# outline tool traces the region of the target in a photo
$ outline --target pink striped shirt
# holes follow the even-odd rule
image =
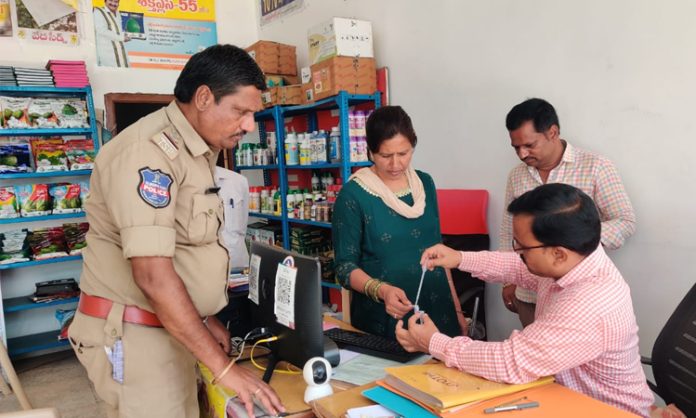
[[[562,183],[571,185],[580,189],[593,199],[599,210],[602,223],[601,240],[603,246],[608,249],[616,249],[622,246],[627,238],[634,233],[636,220],[632,206],[616,168],[611,161],[599,155],[576,148],[566,141],[566,147],[560,164],[549,173],[547,183]],[[521,163],[510,172],[507,183],[503,219],[500,232],[500,250],[511,250],[512,232],[512,217],[506,210],[510,202],[524,193],[544,184],[536,168]],[[525,302],[535,303],[535,294],[525,288],[518,287],[516,294],[519,299]]]
[[[655,400],[648,386],[640,362],[636,319],[634,315],[629,288],[601,246],[559,280],[532,275],[515,252],[463,252],[459,268],[490,283],[506,281],[538,291],[538,303],[534,322],[521,331],[515,330],[507,340],[500,342],[474,341],[467,337],[452,338],[440,333],[434,335],[429,344],[430,353],[450,366],[497,382],[520,383],[532,381],[543,376],[553,375],[560,384],[617,407],[644,416],[648,416],[648,408]]]

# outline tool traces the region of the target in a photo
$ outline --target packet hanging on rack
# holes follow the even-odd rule
[[[68,159],[70,170],[78,170],[93,169],[95,156],[94,143],[90,140],[70,140],[65,142],[66,154]]]
[[[81,223],[74,223],[64,224],[63,227],[66,241],[70,255],[76,255],[81,253],[83,248],[87,247],[86,238],[86,234],[89,229],[89,224],[85,222]]]
[[[22,97],[12,97],[2,96],[0,99],[0,106],[2,110],[3,126],[8,129],[20,129],[29,128],[30,124],[28,120],[27,113],[30,101],[30,98]]]
[[[89,121],[85,101],[78,98],[68,98],[53,101],[53,110],[58,120],[59,126],[63,128],[89,128]]]
[[[27,241],[28,229],[21,229],[19,230],[11,230],[0,234],[0,264],[6,264],[29,261],[30,259],[27,250]]]
[[[58,184],[51,186],[49,192],[53,202],[52,209],[52,213],[54,214],[77,213],[82,211],[82,208],[80,194],[80,184]]]
[[[6,219],[11,218],[16,218],[20,216],[19,207],[15,190],[14,186],[8,186],[4,187],[0,187],[0,218]]]
[[[58,119],[53,110],[52,100],[43,98],[32,98],[28,107],[28,122],[30,127],[43,129],[58,128]]]
[[[17,196],[19,197],[20,213],[22,217],[29,217],[49,215],[51,212],[50,198],[47,184],[28,184],[24,185],[19,185],[15,186]]]
[[[30,144],[26,141],[18,140],[11,138],[9,139],[0,140],[0,173],[24,173],[32,171],[32,162]]]

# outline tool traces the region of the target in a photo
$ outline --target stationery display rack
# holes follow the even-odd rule
[[[27,330],[8,330],[7,323],[20,324],[20,318],[9,318],[18,315],[25,315],[30,319],[21,319],[27,322],[39,321],[48,323],[48,313],[53,314],[53,310],[47,308],[60,306],[68,308],[75,305],[79,298],[69,298],[46,303],[35,303],[31,301],[28,294],[34,283],[57,278],[49,275],[68,269],[72,272],[80,268],[76,262],[83,258],[79,255],[5,264],[0,264],[0,331],[6,343],[10,356],[17,356],[38,351],[57,349],[68,345],[67,340],[58,341],[59,330],[23,333]],[[50,137],[79,136],[93,140],[95,152],[99,149],[98,133],[91,87],[77,88],[0,86],[0,95],[4,96],[54,98],[80,98],[85,100],[89,119],[89,128],[58,128],[40,129],[36,128],[14,129],[0,129],[0,137]],[[91,170],[67,170],[51,172],[10,173],[0,174],[0,186],[21,183],[54,182],[65,182],[68,178],[86,179],[91,175]],[[19,228],[30,227],[40,221],[40,226],[51,226],[62,220],[72,218],[84,218],[84,212],[79,213],[0,219],[0,232]],[[33,267],[44,266],[41,274],[33,275],[31,271],[39,271]],[[58,323],[51,315],[50,322]],[[34,328],[19,325],[17,328]],[[61,263],[66,263],[64,268]]]
[[[341,90],[338,95],[319,100],[311,104],[292,106],[274,106],[255,114],[255,119],[258,123],[260,143],[266,145],[268,131],[274,131],[276,136],[277,164],[249,166],[236,166],[235,171],[252,170],[262,170],[264,185],[269,186],[272,180],[272,173],[277,171],[278,188],[281,199],[281,216],[275,215],[250,212],[249,217],[262,218],[280,222],[282,229],[283,248],[290,249],[290,224],[301,224],[324,228],[331,228],[331,223],[293,218],[288,218],[287,201],[287,195],[289,190],[288,177],[288,170],[317,170],[332,169],[337,170],[344,183],[350,176],[354,168],[370,166],[372,162],[350,162],[350,140],[349,111],[352,106],[364,105],[375,109],[381,107],[381,97],[379,91],[369,95],[353,95]],[[306,125],[309,132],[321,129],[330,130],[332,126],[320,126],[320,113],[335,112],[340,132],[341,161],[333,163],[326,163],[306,165],[286,165],[285,147],[286,129],[289,118],[306,118]],[[325,287],[341,288],[336,284],[322,282]]]

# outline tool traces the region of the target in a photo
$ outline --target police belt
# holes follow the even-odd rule
[[[112,301],[101,297],[89,295],[82,291],[78,306],[79,311],[86,315],[102,319],[106,319],[113,305]],[[132,305],[127,305],[124,310],[123,321],[130,323],[144,325],[154,327],[164,327],[156,315],[156,314]]]

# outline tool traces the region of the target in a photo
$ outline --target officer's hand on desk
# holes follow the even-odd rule
[[[380,299],[384,301],[386,314],[396,319],[400,319],[414,308],[404,291],[400,288],[384,283],[378,290]]]
[[[408,322],[408,330],[403,327],[403,321],[399,320],[396,326],[396,336],[397,340],[403,347],[406,351],[413,352],[419,351],[425,353],[429,353],[429,344],[433,335],[439,331],[434,323],[427,314],[423,313],[422,315],[416,314],[412,315]],[[421,321],[418,323],[419,317]]]
[[[275,391],[252,372],[240,366],[236,365],[220,380],[220,384],[235,391],[244,405],[250,418],[254,416],[254,403],[253,398],[256,397],[264,406],[266,411],[271,415],[277,415],[286,411]]]
[[[230,333],[225,327],[217,318],[213,316],[209,316],[206,321],[206,324],[210,332],[215,339],[222,347],[225,353],[229,353],[231,348],[230,341]]]

